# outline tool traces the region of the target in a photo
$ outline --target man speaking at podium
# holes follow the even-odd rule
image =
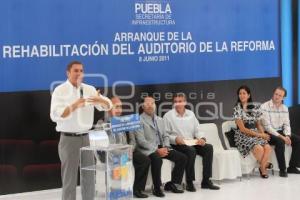
[[[51,120],[57,123],[56,130],[61,133],[58,149],[61,162],[62,190],[62,200],[76,200],[76,192],[77,178],[80,155],[80,147],[89,146],[89,142],[88,131],[92,128],[94,119],[94,107],[101,111],[106,111],[111,109],[112,105],[111,101],[106,97],[103,96],[92,86],[82,83],[84,73],[83,70],[83,64],[77,61],[73,61],[67,65],[67,81],[56,87],[52,94],[50,114]]]

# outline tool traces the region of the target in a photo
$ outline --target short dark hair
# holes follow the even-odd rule
[[[146,97],[142,98],[142,105],[145,101],[145,99],[150,98],[154,100],[155,102],[155,98],[153,96],[147,95],[149,96],[144,96]]]
[[[119,99],[121,101],[120,97],[116,95],[113,95],[110,99],[110,100],[115,99]]]
[[[273,95],[277,89],[283,91],[284,93],[284,97],[288,96],[287,95],[287,90],[281,86],[276,87],[273,91]]]
[[[173,97],[173,100],[178,97],[183,97],[186,101],[186,95],[184,93],[180,92],[181,93],[175,93]]]
[[[76,61],[71,61],[67,66],[67,71],[70,71],[72,67],[74,64],[77,64],[84,65],[79,61],[74,60]]]
[[[155,102],[155,98],[153,96],[149,95],[148,95],[144,97],[143,97],[140,104],[139,105],[138,111],[140,115],[141,114],[142,114],[144,110],[143,108],[143,104],[144,104],[146,98],[150,98],[154,99]]]

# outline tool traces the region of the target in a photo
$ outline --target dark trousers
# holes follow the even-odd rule
[[[300,167],[300,136],[298,135],[293,134],[291,135],[292,149],[292,153],[291,158],[289,164],[290,167]]]
[[[207,182],[212,175],[212,171],[213,151],[213,146],[210,144],[205,144],[204,146],[194,145],[196,146],[178,145],[172,145],[173,148],[180,152],[184,153],[187,157],[188,158],[185,170],[186,170],[186,180],[187,182],[191,182],[195,180],[195,162],[196,156],[197,154],[203,157],[203,178],[202,182]]]
[[[269,144],[274,145],[275,147],[275,152],[278,164],[280,170],[286,170],[285,153],[285,143],[281,138],[270,134],[270,139]],[[300,167],[300,161],[299,163],[300,157],[300,137],[295,135],[293,135],[291,136],[292,148],[292,153],[289,165],[291,167]]]
[[[151,160],[151,169],[153,184],[156,189],[162,185],[161,180],[161,173],[162,159],[167,159],[175,163],[175,165],[172,171],[171,180],[171,182],[177,184],[181,184],[187,160],[187,157],[183,154],[179,152],[174,150],[170,150],[168,155],[165,157],[161,157],[155,152],[149,155],[149,157]]]
[[[278,164],[280,170],[286,170],[285,153],[285,143],[280,137],[269,134],[270,135],[270,139],[269,144],[275,146],[275,152]]]
[[[138,151],[134,151],[133,154],[133,163],[135,170],[135,178],[133,188],[134,191],[141,191],[145,190],[145,187],[147,179],[149,169],[151,161],[147,156]]]

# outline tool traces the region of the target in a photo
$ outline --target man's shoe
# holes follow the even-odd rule
[[[284,170],[280,170],[279,172],[279,176],[282,177],[288,177],[288,175],[286,171]]]
[[[154,188],[152,192],[154,196],[160,197],[164,197],[165,195],[160,188]]]
[[[196,192],[196,188],[194,186],[193,182],[189,183],[187,183],[186,188],[186,190],[192,192]]]
[[[169,182],[165,184],[164,189],[166,191],[172,191],[174,193],[183,193],[184,191],[177,188],[175,184],[171,182]]]
[[[300,170],[299,170],[295,167],[289,167],[288,166],[287,173],[296,174],[300,174]]]
[[[137,198],[148,198],[148,195],[147,195],[143,193],[139,190],[137,190],[133,192],[133,195]]]
[[[208,180],[210,181],[204,182],[201,183],[201,188],[205,189],[218,190],[221,188],[217,186],[212,183],[212,181]]]

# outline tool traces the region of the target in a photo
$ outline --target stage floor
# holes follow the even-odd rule
[[[275,172],[275,176],[271,175],[269,179],[264,179],[260,178],[257,174],[252,175],[249,180],[247,177],[243,177],[242,181],[238,180],[231,180],[221,181],[220,184],[221,190],[218,191],[206,190],[201,189],[199,185],[197,185],[197,192],[192,193],[186,191],[182,194],[165,193],[166,195],[165,199],[180,200],[186,200],[199,199],[206,200],[210,199],[217,200],[225,200],[223,199],[238,200],[269,199],[276,200],[291,199],[295,199],[299,198],[300,194],[300,175],[289,174],[289,178],[283,178],[279,177],[277,172]],[[4,195],[0,196],[0,200],[57,200],[61,199],[61,188],[49,190],[31,192],[14,194],[8,195]],[[153,196],[150,191],[146,191],[151,197],[147,199],[162,199]],[[78,186],[77,191],[78,196],[77,200],[81,200],[80,189]]]

